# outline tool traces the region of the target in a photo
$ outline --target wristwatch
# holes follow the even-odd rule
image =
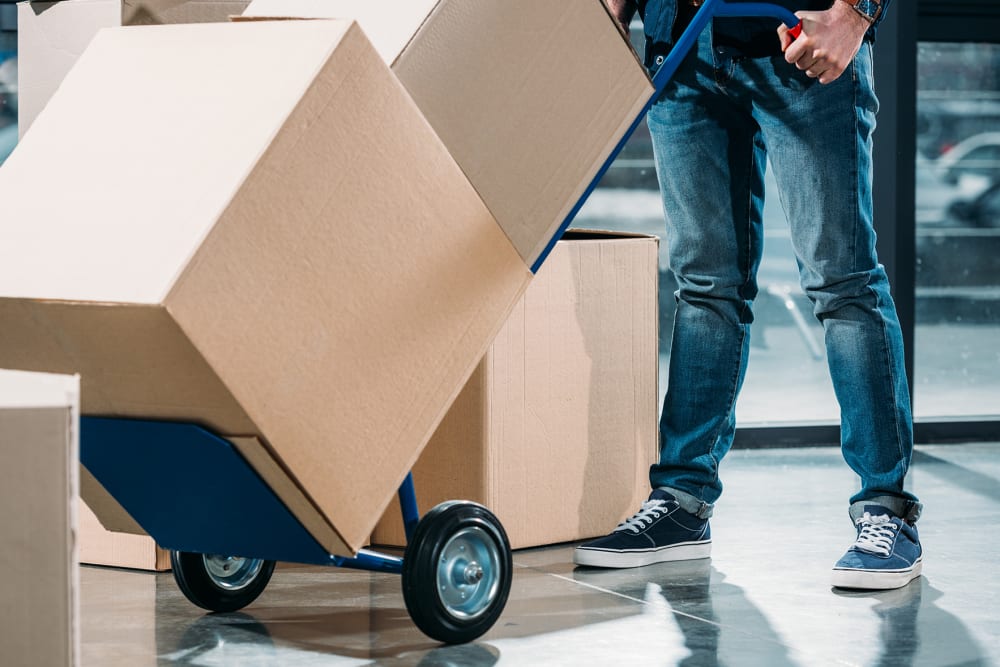
[[[851,6],[859,14],[863,17],[870,23],[875,23],[880,16],[882,9],[881,3],[877,0],[842,0]]]

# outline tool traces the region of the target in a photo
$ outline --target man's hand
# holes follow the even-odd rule
[[[835,1],[830,9],[818,12],[802,11],[796,13],[802,22],[802,35],[793,40],[784,24],[778,28],[778,33],[786,61],[805,71],[808,77],[817,78],[823,85],[838,79],[849,65],[860,48],[864,35],[870,24],[846,2]]]

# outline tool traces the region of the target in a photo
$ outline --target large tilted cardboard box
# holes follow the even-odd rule
[[[529,266],[533,265],[617,142],[652,93],[651,83],[601,0],[257,0],[252,1],[243,17],[332,17],[356,19],[431,123]]]
[[[79,407],[79,379],[69,376],[4,371],[0,371],[0,547],[0,660],[5,665],[79,665],[79,584],[76,545],[78,483]]]
[[[98,30],[105,27],[158,24],[220,22],[227,21],[231,15],[239,15],[246,7],[249,0],[59,0],[47,2],[20,2],[17,9],[19,66],[18,70],[19,84],[18,126],[20,136],[24,134]]]
[[[352,554],[367,542],[376,522],[530,280],[530,271],[408,95],[356,25],[345,21],[286,21],[102,29],[0,171],[4,221],[0,228],[0,367],[81,373],[84,414],[190,421],[233,440],[322,546],[334,554]],[[83,496],[108,529],[117,508],[85,487]]]
[[[516,307],[416,464],[414,478],[421,512],[448,499],[471,499],[491,507],[503,524],[514,548],[563,542],[604,534],[637,508],[649,493],[648,470],[657,457],[657,283],[657,240],[653,237],[576,231],[561,240]],[[398,507],[390,506],[372,537],[375,544],[399,545],[406,544]]]

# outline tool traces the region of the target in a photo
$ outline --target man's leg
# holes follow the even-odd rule
[[[851,67],[838,80],[826,85],[818,84],[779,58],[756,60],[745,69],[749,83],[759,91],[757,114],[766,138],[800,267],[802,285],[823,325],[830,373],[841,410],[842,450],[846,462],[860,476],[861,488],[851,499],[851,517],[857,522],[883,515],[898,519],[893,530],[906,557],[893,555],[896,573],[882,579],[900,586],[919,574],[919,544],[909,524],[916,520],[920,505],[903,487],[912,452],[912,419],[904,363],[902,334],[884,268],[877,261],[873,223],[871,146],[878,102],[873,91],[871,48],[865,43]],[[848,578],[858,585],[866,578]]]
[[[761,254],[764,153],[756,121],[751,117],[749,104],[728,95],[725,88],[734,66],[730,59],[715,59],[707,30],[648,117],[667,223],[666,241],[670,265],[679,283],[667,391],[661,421],[661,457],[651,470],[653,494],[637,515],[620,525],[610,536],[578,547],[574,560],[580,564],[620,567],[707,556],[710,542],[707,520],[722,489],[717,467],[731,446],[734,429],[734,405],[746,371],[752,302],[757,292],[755,277]]]
[[[648,118],[664,205],[669,265],[678,283],[666,396],[661,415],[661,456],[651,470],[651,486],[671,491],[687,511],[707,517],[722,491],[718,467],[730,448],[735,430],[735,404],[747,369],[753,301],[757,294],[756,275],[762,252],[763,177],[766,155],[749,104],[726,89],[735,63],[710,51],[693,83],[683,77],[651,111]],[[709,40],[703,38],[700,48],[709,47]]]

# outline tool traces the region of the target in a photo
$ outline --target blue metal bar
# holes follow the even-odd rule
[[[331,556],[331,565],[337,567],[402,574],[403,559],[363,549],[353,558]]]
[[[531,268],[532,273],[536,273],[578,213],[624,147],[649,110],[659,97],[683,60],[696,42],[700,34],[715,16],[738,17],[771,17],[780,19],[790,28],[798,24],[799,20],[793,13],[783,7],[766,3],[728,3],[724,0],[705,0],[705,1],[659,68],[653,79],[654,92],[594,177],[588,187],[569,213]]]
[[[413,479],[411,471],[405,478],[398,491],[399,504],[401,509],[407,543],[411,541],[412,537],[420,518]]]
[[[790,29],[799,23],[798,17],[791,11],[783,7],[768,3],[757,3],[753,2],[743,3],[737,3],[721,2],[713,15],[720,17],[755,17],[778,18]]]

